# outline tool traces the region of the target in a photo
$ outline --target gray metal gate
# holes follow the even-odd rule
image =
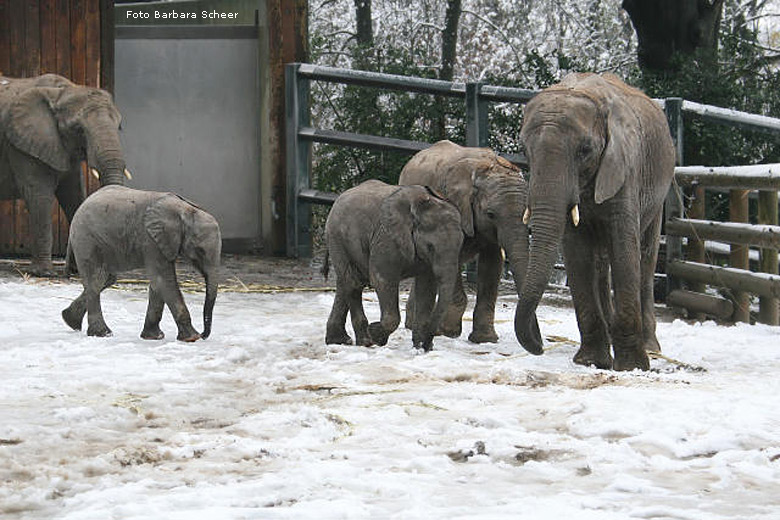
[[[218,219],[226,243],[230,248],[245,249],[255,246],[260,237],[260,156],[258,130],[259,95],[258,88],[258,29],[254,26],[117,26],[115,48],[115,100],[123,115],[122,138],[128,166],[134,176],[130,186],[145,189],[176,192],[196,202]]]

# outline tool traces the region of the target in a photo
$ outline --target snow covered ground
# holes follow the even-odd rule
[[[555,337],[544,357],[528,356],[516,342],[512,328],[513,298],[500,299],[496,324],[502,340],[496,345],[472,345],[465,339],[438,338],[431,354],[415,354],[408,331],[398,330],[384,349],[324,345],[324,325],[334,294],[325,292],[262,294],[222,293],[217,301],[212,338],[193,344],[138,339],[146,306],[146,292],[109,290],[104,293],[104,314],[115,336],[101,340],[67,328],[58,314],[81,289],[74,283],[0,280],[0,517],[11,519],[305,519],[352,518],[621,519],[780,519],[780,329],[764,326],[660,323],[659,335],[665,354],[693,366],[679,371],[668,361],[654,360],[651,373],[615,373],[575,366],[571,361],[578,335],[572,309],[544,306],[538,310],[543,333]],[[374,293],[365,293],[369,320],[379,316]],[[199,323],[202,294],[186,296]],[[173,338],[176,329],[166,310],[163,329]]]

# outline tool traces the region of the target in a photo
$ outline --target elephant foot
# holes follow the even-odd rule
[[[661,348],[660,344],[656,338],[646,339],[643,345],[645,352],[654,352],[661,353]]]
[[[441,321],[437,330],[436,334],[452,338],[459,338],[462,332],[462,315],[458,315],[450,319],[447,315],[442,321]]]
[[[583,345],[580,348],[573,358],[574,363],[585,366],[594,366],[600,369],[612,369],[613,365],[613,361],[608,348],[596,348]]]
[[[351,337],[345,332],[338,333],[326,333],[326,344],[352,345],[352,341]]]
[[[146,340],[162,340],[165,336],[164,332],[158,327],[154,327],[156,328],[151,328],[145,329],[141,332],[140,337]]]
[[[102,324],[89,325],[87,332],[87,336],[105,337],[109,337],[113,335],[112,331],[104,323]]]
[[[368,330],[369,335],[372,343],[377,345],[382,346],[386,345],[389,337],[389,335],[382,326],[380,322],[374,322],[369,325]]]
[[[194,342],[201,339],[201,335],[196,332],[188,333],[184,333],[180,332],[177,336],[177,341],[190,342]]]
[[[419,331],[413,331],[412,338],[413,348],[422,350],[427,353],[431,351],[433,347],[434,334],[429,332]]]
[[[475,343],[494,343],[498,342],[498,336],[494,330],[473,330],[470,334],[468,338],[470,342]]]
[[[643,348],[630,348],[630,349],[615,350],[615,358],[613,368],[617,371],[630,371],[636,369],[647,371],[650,367],[649,358]]]
[[[81,330],[82,326],[83,317],[83,313],[80,313],[72,309],[72,307],[67,307],[69,308],[64,309],[61,314],[63,319],[68,326],[74,330]]]
[[[51,262],[41,262],[33,261],[27,271],[28,274],[38,277],[45,278],[54,278],[58,276]]]

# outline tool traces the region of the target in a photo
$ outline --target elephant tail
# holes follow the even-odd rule
[[[78,272],[74,254],[73,251],[70,240],[67,242],[67,247],[65,259],[65,276],[68,276],[72,274],[77,274]]]
[[[326,247],[323,263],[321,270],[321,273],[323,277],[327,280],[328,279],[329,271],[329,251]]]

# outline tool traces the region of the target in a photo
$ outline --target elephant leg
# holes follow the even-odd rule
[[[432,314],[437,292],[436,282],[432,274],[428,273],[419,275],[415,277],[415,287],[418,292],[416,296],[414,321],[415,325],[412,331],[412,340],[414,348],[420,348],[426,351],[431,350],[433,341],[434,333],[432,319]]]
[[[656,336],[656,320],[654,308],[654,284],[655,268],[657,263],[662,217],[662,211],[645,231],[642,236],[641,251],[641,299],[643,348],[649,352],[660,352],[661,348]]]
[[[359,284],[348,291],[348,296],[349,312],[353,329],[355,333],[355,340],[357,345],[370,346],[373,344],[369,331],[369,323],[364,311],[362,298],[363,294],[363,285]]]
[[[343,344],[347,345],[352,344],[352,340],[348,334],[345,327],[347,316],[349,309],[349,291],[345,288],[345,284],[340,282],[337,283],[335,296],[331,311],[327,321],[326,330],[326,344]]]
[[[154,268],[147,268],[147,270],[152,276],[151,284],[159,294],[171,312],[178,328],[177,341],[193,342],[201,338],[200,334],[196,331],[192,325],[190,314],[185,303],[177,281],[174,262],[162,261],[156,263]]]
[[[413,330],[415,326],[414,319],[415,313],[416,289],[416,285],[414,281],[412,282],[406,305],[406,310],[404,323],[404,327],[409,330]]]
[[[598,281],[600,280],[592,238],[581,233],[566,233],[563,241],[566,269],[582,343],[574,358],[575,363],[587,366],[594,365],[598,368],[607,369],[612,368],[612,357],[610,353],[610,344],[608,326],[600,300],[602,289]]]
[[[102,312],[100,297],[103,290],[116,282],[116,276],[101,265],[94,267],[85,269],[87,274],[84,276],[85,284],[86,301],[88,320],[88,327],[87,334],[90,336],[104,337],[112,335],[112,331],[108,327],[105,322]]]
[[[83,290],[79,296],[65,309],[62,312],[62,317],[66,324],[74,330],[81,330],[83,318],[87,310],[86,295],[86,290]]]
[[[462,281],[462,277],[458,276],[456,280],[452,298],[437,330],[437,334],[452,338],[456,338],[460,336],[462,332],[462,327],[463,315],[466,309],[468,301],[467,296]],[[434,284],[430,289],[430,297],[435,300],[436,289]]]
[[[140,336],[142,339],[159,340],[164,338],[164,332],[160,329],[159,325],[162,318],[165,302],[159,291],[150,283],[147,309],[144,326]]]
[[[480,251],[478,259],[478,276],[476,301],[473,316],[473,329],[468,340],[475,343],[498,342],[498,337],[494,327],[495,306],[498,292],[498,287],[503,266],[503,260],[499,245],[489,244]]]
[[[373,343],[380,346],[386,345],[389,335],[398,328],[400,323],[399,300],[398,296],[399,286],[397,281],[393,282],[383,281],[374,285],[379,302],[380,308],[380,321],[370,323],[368,329],[369,335]],[[414,305],[419,306],[419,301]]]
[[[16,174],[17,186],[29,212],[30,217],[30,228],[33,235],[30,272],[37,276],[55,276],[51,257],[52,243],[52,208],[54,201],[57,178],[46,165],[15,150],[11,147],[8,154],[11,168]]]
[[[84,191],[81,180],[81,170],[80,166],[76,171],[70,172],[59,184],[56,189],[55,194],[60,206],[65,214],[68,222],[72,221],[73,216],[85,197]]]
[[[642,332],[640,245],[638,219],[628,217],[611,221],[611,234],[610,253],[614,295],[615,311],[611,329],[611,336],[615,357],[613,365],[615,370],[649,369],[649,359],[643,345]]]

